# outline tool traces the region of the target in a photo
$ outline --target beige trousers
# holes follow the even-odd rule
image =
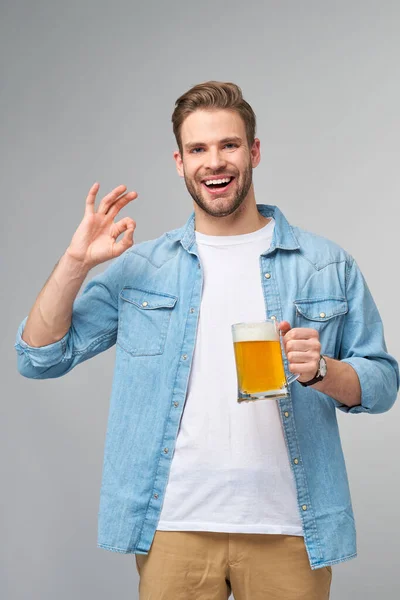
[[[140,577],[139,588],[139,600],[227,600],[232,592],[235,600],[328,600],[332,575],[331,567],[325,567],[311,571],[303,537],[296,536],[260,534],[236,534],[205,532],[177,532],[157,531],[148,555],[135,555],[137,569]]]

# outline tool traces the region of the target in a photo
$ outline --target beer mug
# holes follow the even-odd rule
[[[249,401],[261,399],[276,399],[288,397],[288,386],[299,377],[298,373],[286,377],[283,363],[280,332],[276,320],[268,319],[260,322],[240,323],[232,325],[232,331],[237,374],[238,384],[238,402]]]

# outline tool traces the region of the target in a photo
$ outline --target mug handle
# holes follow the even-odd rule
[[[287,386],[291,384],[299,378],[300,374],[291,374],[286,377]],[[275,322],[275,328],[279,335],[280,342],[282,353],[283,353],[282,333],[281,330],[279,330],[277,322]]]
[[[300,374],[291,374],[286,378],[287,380],[287,385],[289,385],[299,378]]]

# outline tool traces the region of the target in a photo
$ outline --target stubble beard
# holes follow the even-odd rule
[[[209,215],[215,217],[224,217],[233,214],[242,204],[248,193],[252,183],[252,173],[253,169],[250,160],[247,166],[243,173],[241,184],[240,181],[234,196],[227,207],[225,196],[218,197],[205,200],[204,199],[203,195],[198,193],[194,182],[187,177],[184,170],[184,177],[186,186],[189,193],[199,208]],[[239,180],[235,177],[236,181],[234,184]],[[202,185],[200,182],[198,185]]]

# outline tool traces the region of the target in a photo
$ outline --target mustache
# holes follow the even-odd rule
[[[216,177],[214,178],[223,177],[230,177],[237,178],[238,174],[231,173],[224,171],[225,172],[217,173],[209,173],[198,178],[198,182],[200,183],[209,178]]]

